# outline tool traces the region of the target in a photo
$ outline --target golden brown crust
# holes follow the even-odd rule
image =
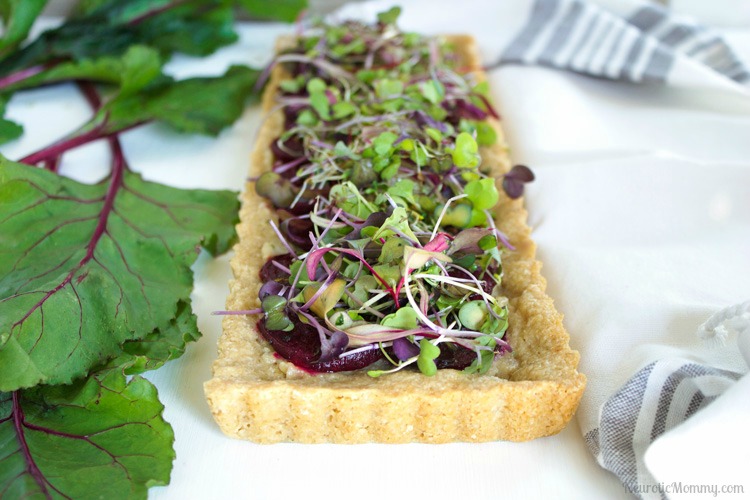
[[[262,443],[290,441],[306,443],[418,442],[437,443],[456,441],[528,440],[559,432],[573,416],[585,386],[585,377],[577,371],[578,353],[570,349],[561,316],[545,292],[546,282],[540,273],[541,263],[535,259],[535,250],[522,201],[503,197],[494,212],[498,226],[509,238],[517,250],[503,254],[503,289],[509,300],[510,325],[507,336],[514,352],[498,361],[488,375],[469,375],[453,370],[440,370],[433,378],[405,370],[375,379],[361,372],[311,375],[276,357],[270,345],[255,332],[255,316],[225,316],[212,379],[205,384],[205,394],[214,417],[225,435]],[[258,307],[259,270],[268,257],[284,252],[267,221],[274,216],[263,199],[257,196],[251,182],[245,187],[238,231],[240,240],[231,263],[234,275],[227,304],[227,310],[244,310]],[[272,160],[269,144],[282,130],[282,114],[274,111],[262,126],[251,159],[251,177],[271,168]],[[482,151],[484,165],[491,165],[496,179],[510,167],[499,123],[493,122],[499,137],[498,144]],[[479,78],[483,78],[472,37],[455,35],[450,41]],[[262,99],[266,114],[273,110],[277,85],[284,73],[277,66]]]

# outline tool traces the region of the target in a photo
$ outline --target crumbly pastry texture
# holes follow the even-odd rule
[[[369,377],[365,371],[323,374],[310,374],[279,358],[256,330],[257,316],[225,315],[212,378],[204,384],[205,392],[212,414],[223,432],[229,436],[261,443],[289,442],[310,443],[418,442],[441,443],[457,441],[478,442],[499,440],[524,441],[557,433],[571,420],[585,387],[585,376],[576,371],[580,355],[569,347],[569,339],[560,314],[545,291],[546,284],[526,220],[528,216],[521,200],[508,199],[501,190],[501,200],[493,211],[498,228],[507,235],[516,250],[503,253],[503,293],[509,300],[509,327],[506,336],[514,351],[497,360],[488,374],[480,375],[446,369],[429,378],[416,371],[403,370],[380,378]],[[285,252],[267,220],[276,218],[273,211],[250,183],[245,187],[238,228],[239,238],[231,264],[233,275],[226,310],[246,310],[259,307],[259,270],[269,257]],[[251,157],[251,177],[271,169],[273,158],[269,145],[283,128],[282,112],[275,112],[264,121]],[[490,119],[500,138],[494,146],[481,149],[482,163],[493,167],[492,175],[497,179],[509,169],[509,160],[499,123]],[[453,35],[450,40],[467,66],[483,79],[473,38]],[[285,76],[280,65],[275,68],[262,100],[266,113],[273,109],[278,82]]]

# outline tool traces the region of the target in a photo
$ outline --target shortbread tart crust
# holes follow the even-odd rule
[[[285,442],[316,443],[410,442],[441,443],[455,441],[477,442],[499,440],[523,441],[558,433],[572,417],[585,387],[585,376],[576,371],[579,355],[569,347],[569,338],[551,298],[545,294],[546,282],[540,273],[541,263],[535,259],[535,250],[522,201],[508,199],[501,189],[501,201],[494,210],[497,227],[507,235],[516,250],[503,253],[503,292],[509,300],[509,327],[506,337],[514,352],[499,359],[487,375],[466,374],[455,370],[440,370],[432,377],[405,370],[375,379],[364,371],[312,375],[278,357],[256,330],[257,316],[225,315],[212,379],[205,383],[205,393],[214,418],[227,436],[263,443]],[[244,187],[238,230],[239,238],[231,264],[233,275],[226,310],[246,310],[259,307],[259,270],[269,257],[286,252],[267,221],[276,217],[266,201],[256,194],[252,181]],[[277,110],[264,121],[251,157],[251,177],[271,169],[273,158],[269,145],[283,130],[283,114]],[[491,174],[497,178],[509,169],[509,158],[498,121],[490,120],[498,133],[498,141],[493,147],[481,149],[483,167],[492,167]],[[449,39],[458,54],[479,80],[484,80],[473,38],[453,35]],[[286,76],[280,65],[275,68],[263,97],[263,108],[267,114],[274,108],[278,83]],[[280,47],[291,43],[282,39]]]

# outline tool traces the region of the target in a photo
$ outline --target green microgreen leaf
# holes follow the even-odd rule
[[[379,264],[373,266],[373,270],[391,286],[396,286],[402,276],[400,266],[391,264]]]
[[[301,111],[297,118],[296,122],[301,125],[312,127],[316,125],[319,121],[314,112],[309,109],[304,109],[306,110]]]
[[[388,155],[391,151],[394,143],[398,138],[398,136],[392,132],[383,132],[374,139],[372,145],[375,151],[378,155],[383,156]]]
[[[445,93],[444,86],[437,80],[433,79],[421,83],[419,87],[422,95],[426,100],[433,104],[439,104],[443,100]]]
[[[393,212],[373,235],[371,240],[375,241],[381,238],[386,238],[394,234],[393,229],[398,231],[413,241],[418,241],[409,224],[410,217],[403,207],[398,207],[393,210]]]
[[[296,260],[290,265],[290,269],[291,275],[289,279],[290,284],[296,281],[298,287],[303,287],[308,284],[313,283],[308,274],[307,269],[302,260]]]
[[[490,90],[489,84],[486,80],[475,85],[472,91],[475,93],[482,95],[489,98]]]
[[[394,200],[398,204],[405,204],[404,202],[415,205],[417,204],[415,197],[415,191],[417,187],[416,183],[409,179],[399,179],[394,185],[387,187],[387,192]]]
[[[289,93],[296,93],[300,91],[304,86],[304,82],[299,78],[289,78],[279,82],[279,86],[282,91]]]
[[[357,154],[348,146],[342,141],[338,141],[334,148],[334,154],[338,157],[342,157],[349,158],[355,160],[360,159],[360,156]]]
[[[490,336],[485,336],[477,338],[477,343],[482,346],[488,347],[491,349],[486,349],[479,351],[479,358],[474,360],[470,366],[464,369],[464,373],[471,374],[475,373],[478,374],[484,374],[488,372],[492,365],[495,357],[494,349],[496,345],[496,342],[494,338]]]
[[[407,243],[404,239],[394,235],[387,238],[381,249],[380,255],[378,257],[378,262],[387,264],[398,263],[403,259],[404,249]]]
[[[332,108],[333,110],[333,119],[340,119],[352,115],[356,113],[358,108],[350,102],[346,101],[339,101],[334,104]]]
[[[327,95],[323,92],[316,92],[310,94],[309,98],[311,107],[317,112],[321,119],[326,120],[331,120],[330,111],[330,104]]]
[[[421,167],[426,165],[428,160],[428,154],[424,145],[418,142],[416,142],[413,149],[410,153],[410,158],[417,166]]]
[[[377,16],[378,21],[384,24],[395,24],[397,20],[401,13],[401,8],[397,6],[393,6],[389,10],[382,12],[378,13]]]
[[[422,374],[426,376],[434,376],[437,372],[437,367],[434,361],[440,354],[440,348],[430,342],[426,339],[422,339],[419,344],[420,348],[420,352],[417,361],[417,365]]]
[[[482,237],[478,242],[479,248],[485,251],[497,248],[497,240],[496,236],[492,234],[487,235]]]
[[[486,305],[483,300],[474,300],[466,303],[459,309],[459,319],[464,327],[471,330],[479,331],[484,323],[488,319],[489,313]]]
[[[473,180],[466,185],[464,190],[475,209],[482,210],[489,209],[495,206],[499,200],[499,193],[495,185],[494,179],[488,178],[482,178],[484,179]]]
[[[371,275],[367,274],[362,276],[356,281],[352,295],[361,302],[364,303],[369,299],[370,294],[369,290],[377,290],[379,285],[377,279]],[[355,307],[355,303],[349,303],[349,307]]]
[[[469,134],[465,132],[460,132],[456,138],[455,148],[452,152],[452,157],[454,164],[460,168],[474,168],[478,166],[480,161],[480,157],[478,153],[478,146],[476,140]]]
[[[394,313],[387,315],[381,320],[380,324],[384,326],[406,330],[411,330],[417,328],[417,314],[410,306],[405,306],[400,308]]]
[[[307,91],[309,94],[325,92],[327,86],[325,82],[320,78],[315,78],[310,79],[306,86]]]
[[[443,141],[443,137],[442,133],[438,130],[434,128],[427,128],[426,130],[425,128],[425,133],[434,141],[439,144]]]
[[[472,207],[466,203],[457,203],[448,207],[448,208],[445,212],[441,221],[441,227],[448,226],[453,226],[459,228],[469,227],[472,219]],[[433,214],[436,219],[443,210],[443,206],[438,204],[433,213]]]
[[[404,88],[404,84],[400,80],[388,79],[382,79],[375,82],[374,83],[375,92],[378,97],[382,99],[397,97],[403,94]]]
[[[356,186],[350,182],[333,185],[329,194],[330,198],[335,205],[348,213],[364,220],[376,210],[361,194]]]
[[[491,146],[497,142],[497,134],[496,130],[490,123],[484,122],[478,122],[476,126],[477,142],[479,146]]]

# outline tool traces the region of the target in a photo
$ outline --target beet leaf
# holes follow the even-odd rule
[[[108,367],[121,369],[127,375],[138,374],[161,367],[166,362],[179,357],[183,354],[188,343],[198,340],[201,335],[197,326],[196,317],[193,313],[189,303],[179,301],[175,317],[166,326],[152,332],[142,339],[129,341],[121,345],[122,353],[107,363]]]
[[[183,190],[145,181],[140,176],[118,165],[107,180],[95,185],[82,184],[47,171],[1,159],[0,164],[0,338],[0,390],[11,391],[41,383],[54,384],[67,383],[118,352],[122,342],[142,338],[155,330],[166,327],[178,311],[178,303],[188,301],[192,286],[191,265],[198,256],[197,248],[201,245],[213,254],[227,251],[234,238],[233,226],[238,206],[235,193],[225,191]]]
[[[287,22],[291,22],[295,20],[301,10],[305,8],[307,4],[307,0],[275,0],[272,5],[266,0],[237,0],[237,3],[252,16],[261,19],[275,19]]]
[[[159,54],[155,49],[142,45],[133,45],[123,54],[119,56],[104,56],[94,59],[90,58],[49,65],[39,65],[19,74],[18,73],[0,79],[0,90],[6,93],[42,85],[74,80],[80,80],[117,85],[119,93],[128,94],[139,90],[144,87],[158,77],[165,78],[161,73],[162,62]]]
[[[111,0],[94,7],[79,16],[69,19],[61,26],[44,32],[32,42],[5,58],[0,64],[0,72],[3,76],[36,66],[64,61],[122,55],[131,45],[142,44],[152,46],[167,56],[177,51],[193,55],[206,55],[236,40],[237,36],[233,29],[233,14],[227,1],[219,0],[171,0],[131,0],[127,2]]]
[[[121,372],[105,370],[69,386],[42,386],[30,389],[0,394],[0,461],[4,464],[0,480],[0,492],[9,498],[99,498],[103,491],[108,498],[145,498],[148,486],[167,484],[174,457],[172,446],[174,435],[171,426],[162,419],[163,406],[158,400],[156,388],[144,378],[134,377],[129,382]]]
[[[0,144],[4,143],[17,138],[21,136],[23,132],[23,127],[19,124],[10,120],[3,118],[7,101],[6,97],[0,95]]]
[[[46,4],[47,0],[2,0],[0,3],[0,16],[4,28],[2,36],[0,39],[0,58],[15,50],[26,38],[34,22],[39,14]]]
[[[243,66],[233,66],[222,77],[198,77],[146,88],[139,92],[119,95],[101,107],[91,120],[64,139],[24,158],[20,161],[30,164],[53,160],[71,149],[102,138],[109,137],[137,126],[154,121],[166,123],[178,131],[216,135],[240,116],[259,72]]]

